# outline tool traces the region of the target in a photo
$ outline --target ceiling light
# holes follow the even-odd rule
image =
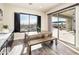
[[[29,5],[32,5],[32,3],[29,3]]]
[[[42,6],[38,7],[41,8],[42,8]]]

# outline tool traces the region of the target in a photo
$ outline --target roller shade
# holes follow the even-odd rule
[[[41,16],[38,16],[37,19],[37,32],[41,32]]]
[[[20,32],[20,14],[18,13],[14,13],[14,32]]]

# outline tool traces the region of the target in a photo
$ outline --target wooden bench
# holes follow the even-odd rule
[[[52,39],[48,38],[46,39],[44,41],[44,39],[32,40],[28,42],[28,44],[27,51],[30,56],[31,54],[31,46],[42,43],[48,42],[50,42],[48,41],[53,42],[54,39],[55,41],[56,46],[57,44],[57,39],[55,38],[50,38]]]

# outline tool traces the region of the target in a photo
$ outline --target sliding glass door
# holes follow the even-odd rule
[[[20,15],[20,31],[32,32],[37,31],[37,16],[33,15],[21,14]]]
[[[76,28],[75,23],[75,13],[74,15],[75,8],[67,10],[64,10],[58,13],[54,14],[53,14],[51,18],[52,18],[52,30],[53,36],[66,43],[71,43],[69,44],[75,45],[76,44],[75,40],[76,41],[75,37],[76,39],[75,33],[76,35],[75,31],[76,32],[75,26]]]
[[[59,13],[59,20],[61,20],[62,21],[60,25],[59,26],[59,39],[68,43],[70,43],[74,45],[75,43],[75,21],[74,23],[75,20],[74,15],[75,17],[74,13],[75,9],[70,9],[72,10],[69,10]]]

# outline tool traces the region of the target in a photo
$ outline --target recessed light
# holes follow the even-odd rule
[[[41,8],[42,8],[42,6],[38,7]]]
[[[29,5],[32,5],[32,3],[29,3]]]

